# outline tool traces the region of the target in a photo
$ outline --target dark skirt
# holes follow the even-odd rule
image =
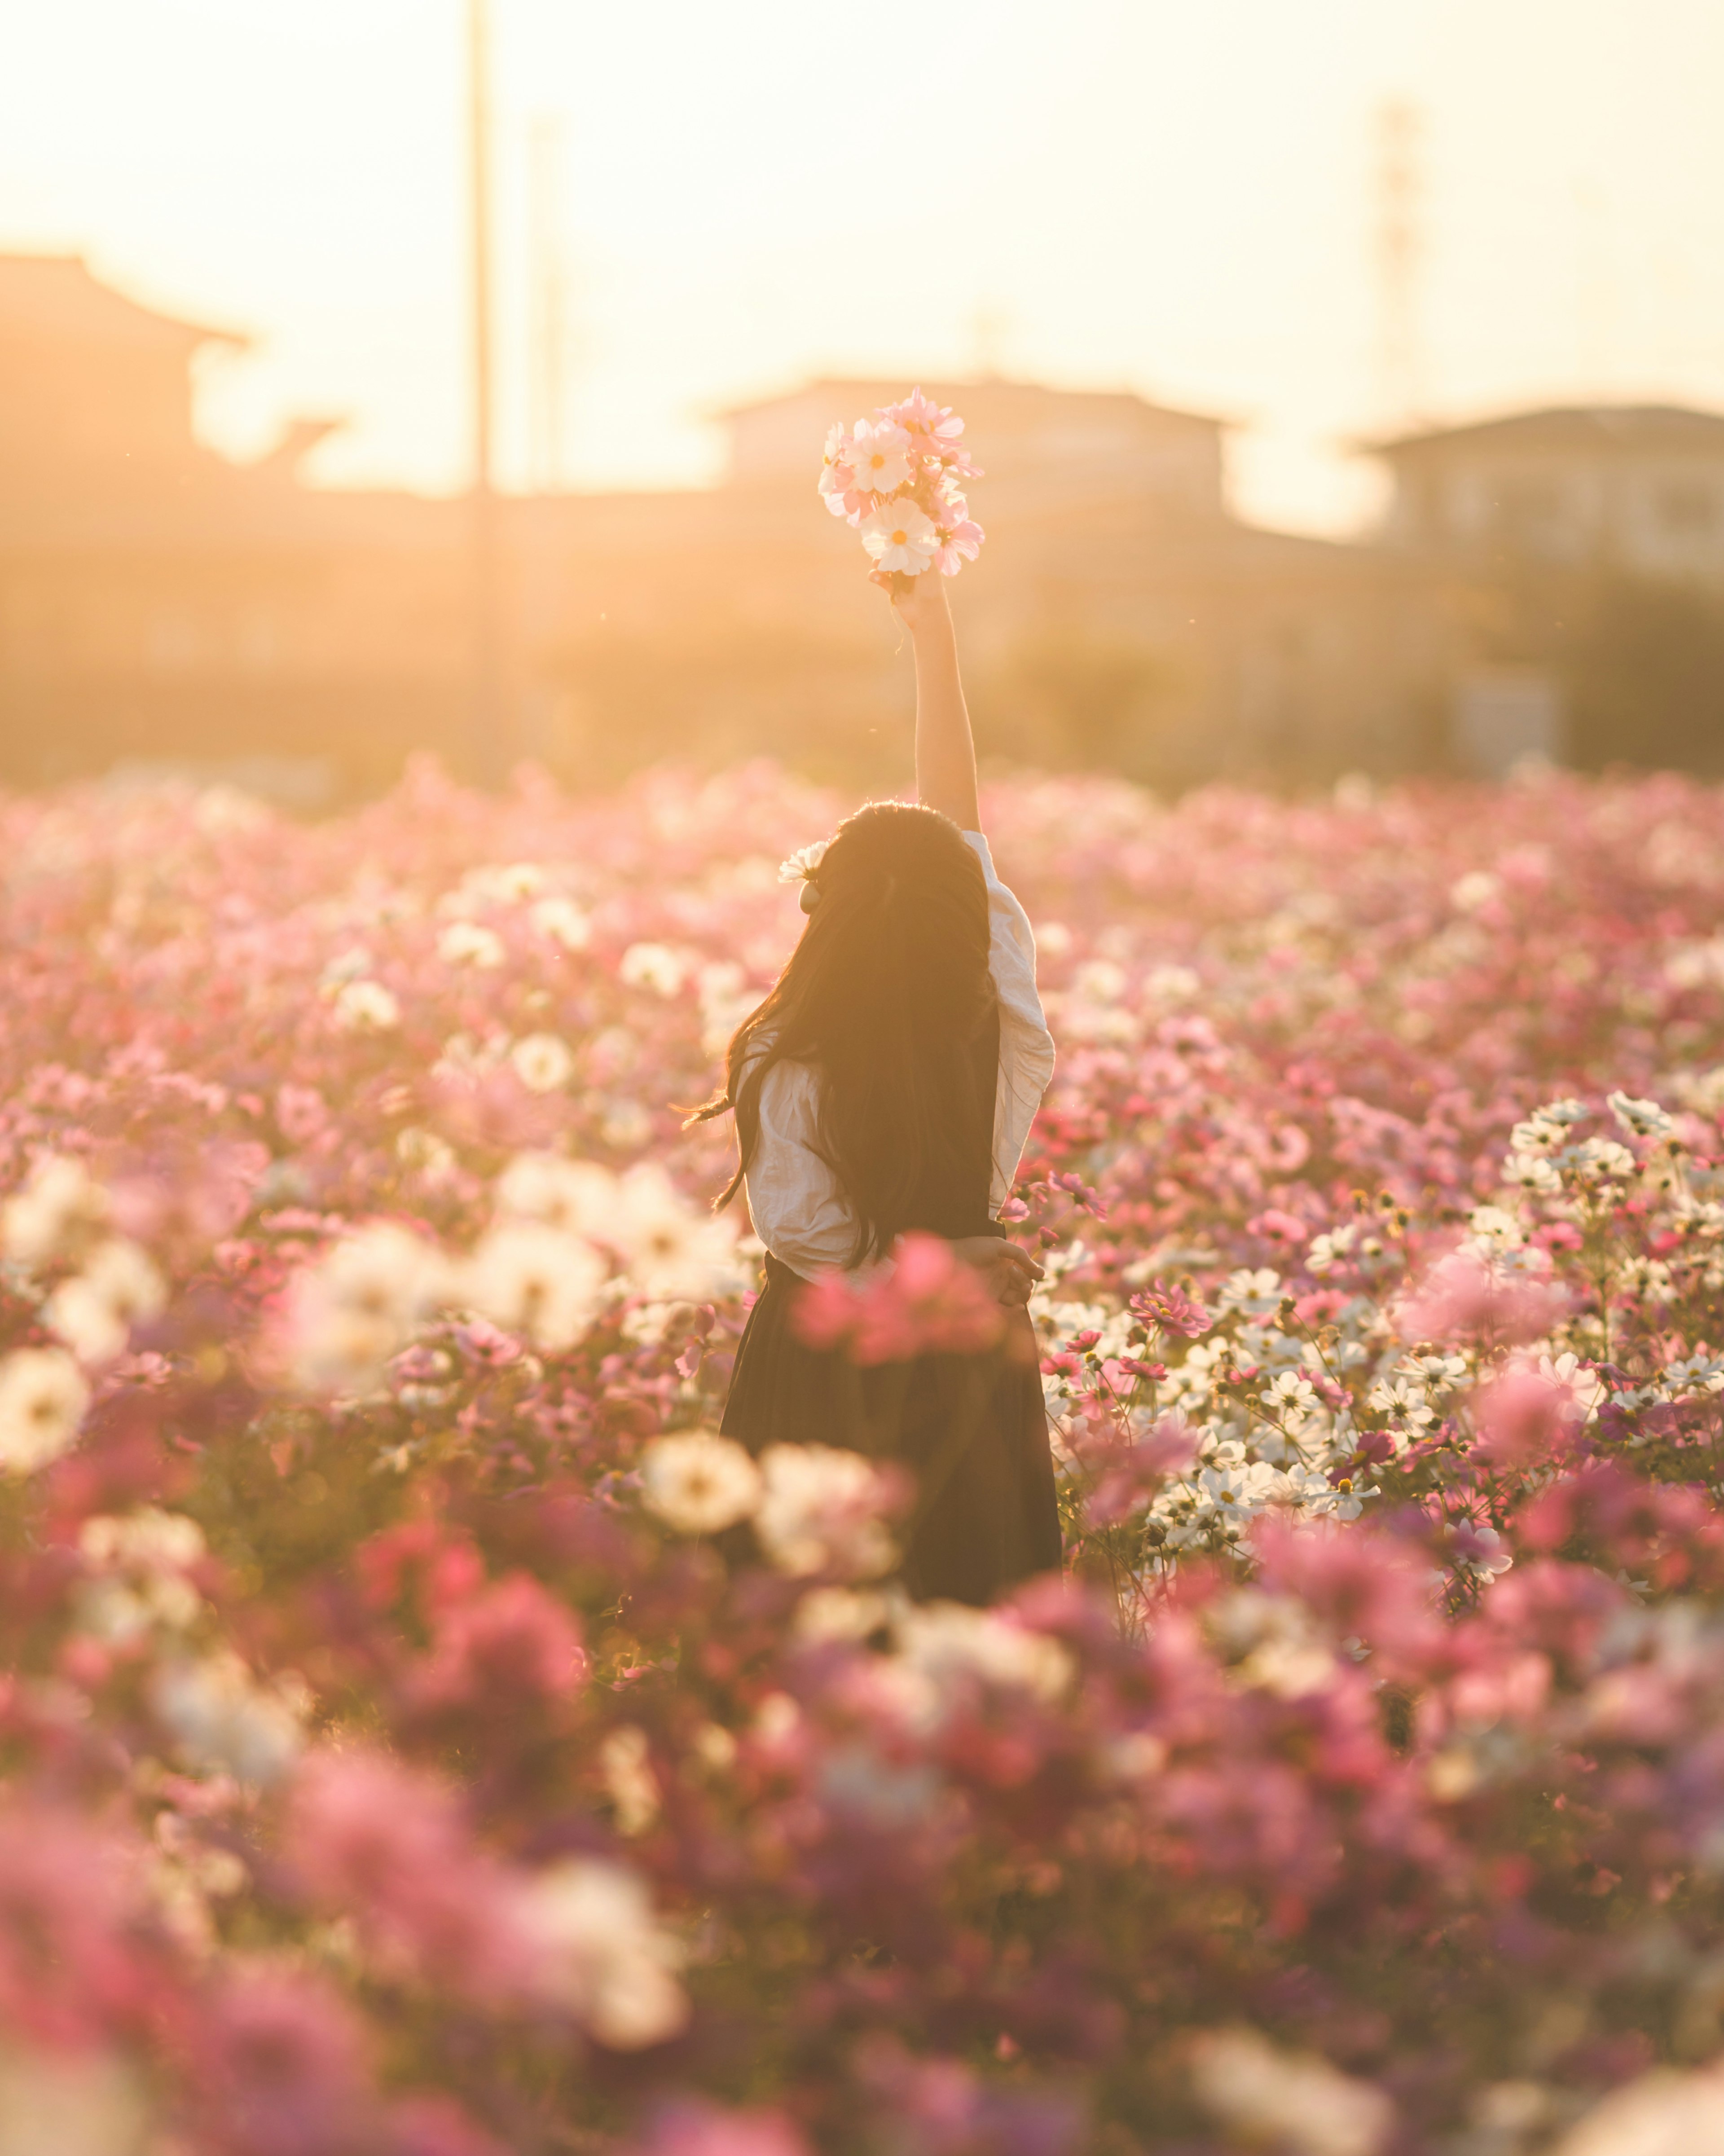
[[[799,1276],[768,1256],[765,1283],[740,1342],[721,1430],[757,1454],[772,1443],[825,1444],[900,1462],[916,1481],[916,1500],[900,1530],[904,1584],[912,1595],[985,1605],[1028,1578],[1060,1567],[1061,1548],[1052,1460],[1034,1333],[1027,1312],[1015,1312],[1002,1348],[983,1356],[926,1356],[909,1363],[859,1368],[838,1351],[812,1348],[797,1336],[789,1320]]]

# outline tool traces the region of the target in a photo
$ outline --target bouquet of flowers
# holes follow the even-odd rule
[[[917,388],[907,398],[880,408],[848,429],[839,422],[829,432],[818,487],[829,511],[857,528],[879,576],[917,576],[935,567],[946,575],[957,575],[964,560],[976,559],[985,534],[971,517],[960,482],[982,475],[961,444],[964,422],[949,408],[940,407]]]

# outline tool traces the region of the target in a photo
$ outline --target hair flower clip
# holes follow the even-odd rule
[[[823,839],[796,850],[780,865],[777,879],[783,883],[801,883],[800,906],[805,914],[812,914],[822,896],[815,878],[830,841]]]

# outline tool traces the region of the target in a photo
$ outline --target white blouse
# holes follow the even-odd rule
[[[857,1239],[857,1223],[834,1173],[818,1152],[819,1075],[811,1065],[786,1061],[774,1065],[761,1086],[759,1134],[745,1181],[755,1233],[778,1260],[801,1276],[850,1264]],[[999,1072],[996,1091],[989,1212],[994,1216],[1009,1195],[1031,1124],[1053,1074],[1056,1055],[1036,988],[1034,940],[1025,910],[997,875],[985,836],[969,831],[963,834],[980,858],[987,885],[990,924],[990,970],[998,997]]]

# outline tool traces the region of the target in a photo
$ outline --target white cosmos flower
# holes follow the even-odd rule
[[[49,1299],[44,1313],[49,1327],[87,1363],[107,1362],[121,1353],[126,1345],[132,1327],[159,1316],[167,1299],[165,1283],[146,1253],[136,1243],[112,1237],[96,1246],[80,1275],[61,1283]]]
[[[529,917],[533,928],[540,934],[572,951],[586,948],[592,937],[591,917],[573,901],[563,896],[555,895],[540,900],[531,909]]]
[[[490,928],[470,921],[457,920],[446,927],[439,939],[438,953],[445,964],[470,966],[481,970],[492,970],[502,966],[506,952],[501,938]]]
[[[1381,2088],[1345,2075],[1318,2055],[1282,2051],[1249,2027],[1206,2031],[1193,2043],[1191,2070],[1195,2095],[1205,2110],[1244,2139],[1272,2142],[1306,2156],[1373,2156],[1388,2140],[1395,2122],[1394,2106]]]
[[[760,1471],[747,1451],[732,1440],[710,1431],[692,1431],[658,1438],[645,1448],[641,1469],[644,1499],[649,1509],[675,1532],[696,1535],[718,1532],[752,1515],[759,1502],[763,1486]]]
[[[630,1838],[646,1831],[659,1816],[663,1796],[651,1764],[650,1742],[645,1731],[637,1724],[625,1724],[611,1730],[598,1748],[599,1769],[613,1805],[618,1831]]]
[[[885,1482],[875,1466],[860,1455],[827,1446],[779,1445],[767,1448],[761,1460],[766,1491],[755,1517],[755,1529],[770,1561],[778,1570],[796,1577],[830,1570],[851,1578],[875,1578],[890,1569],[896,1553],[881,1517],[885,1508]]]
[[[8,1258],[31,1270],[51,1263],[107,1219],[108,1196],[93,1179],[83,1162],[70,1155],[49,1155],[38,1161],[23,1189],[8,1201],[0,1217],[0,1248]]]
[[[906,498],[882,504],[862,521],[859,530],[865,547],[881,572],[918,575],[931,568],[939,542],[934,525],[914,501]]]
[[[350,1033],[376,1033],[393,1030],[400,1022],[399,1002],[387,988],[369,978],[348,981],[337,990],[331,1006],[333,1021],[339,1030]]]
[[[889,495],[910,478],[911,440],[906,430],[888,420],[870,423],[865,419],[857,422],[845,459],[854,474],[858,490]]]
[[[649,988],[667,999],[678,994],[690,969],[684,956],[660,942],[644,942],[630,945],[623,955],[618,972],[624,986]]]
[[[1013,1622],[997,1613],[950,1602],[938,1602],[902,1609],[895,1623],[899,1656],[905,1666],[928,1683],[944,1714],[967,1690],[978,1685],[1024,1691],[1044,1703],[1052,1703],[1068,1690],[1075,1672],[1071,1655],[1058,1640]]]
[[[600,1133],[606,1143],[624,1152],[638,1151],[649,1142],[654,1132],[651,1117],[639,1101],[629,1097],[613,1097],[605,1102],[600,1117]]]
[[[1666,1111],[1655,1101],[1629,1096],[1619,1091],[1609,1094],[1607,1102],[1620,1127],[1631,1136],[1660,1140],[1669,1136],[1674,1127],[1672,1119]]]
[[[1469,1218],[1470,1237],[1486,1252],[1492,1249],[1501,1250],[1520,1248],[1525,1240],[1521,1222],[1503,1209],[1487,1204],[1473,1208]]]
[[[0,1362],[0,1468],[16,1475],[26,1475],[59,1457],[72,1444],[90,1402],[89,1389],[72,1357],[59,1348],[23,1348]]]
[[[1715,2066],[1697,2072],[1680,2073],[1660,2066],[1611,2092],[1586,2114],[1554,2148],[1553,2156],[1701,2156],[1703,2150],[1724,2147],[1724,2077]]]
[[[221,1653],[198,1661],[174,1662],[160,1669],[151,1688],[151,1704],[192,1766],[228,1771],[246,1784],[268,1787],[285,1774],[299,1754],[305,1703],[290,1686],[264,1688],[256,1684],[244,1663],[233,1653]]]
[[[199,1562],[208,1552],[204,1535],[198,1522],[187,1516],[146,1507],[123,1516],[95,1515],[85,1519],[80,1531],[80,1552],[94,1564],[126,1566],[143,1570],[182,1569]]]
[[[466,1271],[466,1295],[475,1308],[505,1330],[528,1338],[546,1353],[562,1353],[573,1346],[590,1329],[608,1272],[604,1261],[587,1242],[554,1228],[537,1223],[506,1223],[490,1230],[475,1250]]]
[[[656,1922],[647,1888],[635,1872],[605,1861],[582,1858],[559,1862],[538,1875],[526,1892],[522,1916],[545,1955],[541,1983],[545,1995],[573,2013],[600,2042],[618,2051],[644,2049],[679,2034],[688,2020],[689,2004],[675,1974],[684,1958],[677,1941]]]
[[[418,1236],[393,1223],[376,1223],[343,1239],[296,1280],[290,1296],[295,1368],[302,1382],[314,1387],[358,1388],[378,1381],[389,1359],[404,1347],[448,1289],[448,1270],[440,1253]]]
[[[507,1218],[544,1223],[569,1234],[592,1239],[613,1223],[617,1202],[617,1178],[610,1170],[593,1162],[568,1160],[546,1153],[522,1153],[511,1161],[495,1187],[498,1213]]]
[[[516,1041],[510,1051],[510,1060],[523,1086],[534,1093],[548,1094],[566,1086],[574,1072],[574,1059],[567,1044],[557,1034],[541,1032],[528,1035]]]
[[[823,839],[806,845],[793,852],[779,866],[777,877],[780,883],[794,884],[805,880],[818,870],[830,844],[830,839]]]
[[[1451,901],[1459,911],[1475,911],[1498,895],[1501,886],[1498,877],[1486,870],[1473,870],[1464,875],[1452,886],[1449,895]]]
[[[635,1291],[650,1300],[703,1301],[724,1291],[733,1274],[736,1262],[736,1230],[730,1222],[696,1209],[677,1188],[661,1166],[646,1161],[632,1168],[618,1181],[616,1205],[603,1236],[623,1257]]]

